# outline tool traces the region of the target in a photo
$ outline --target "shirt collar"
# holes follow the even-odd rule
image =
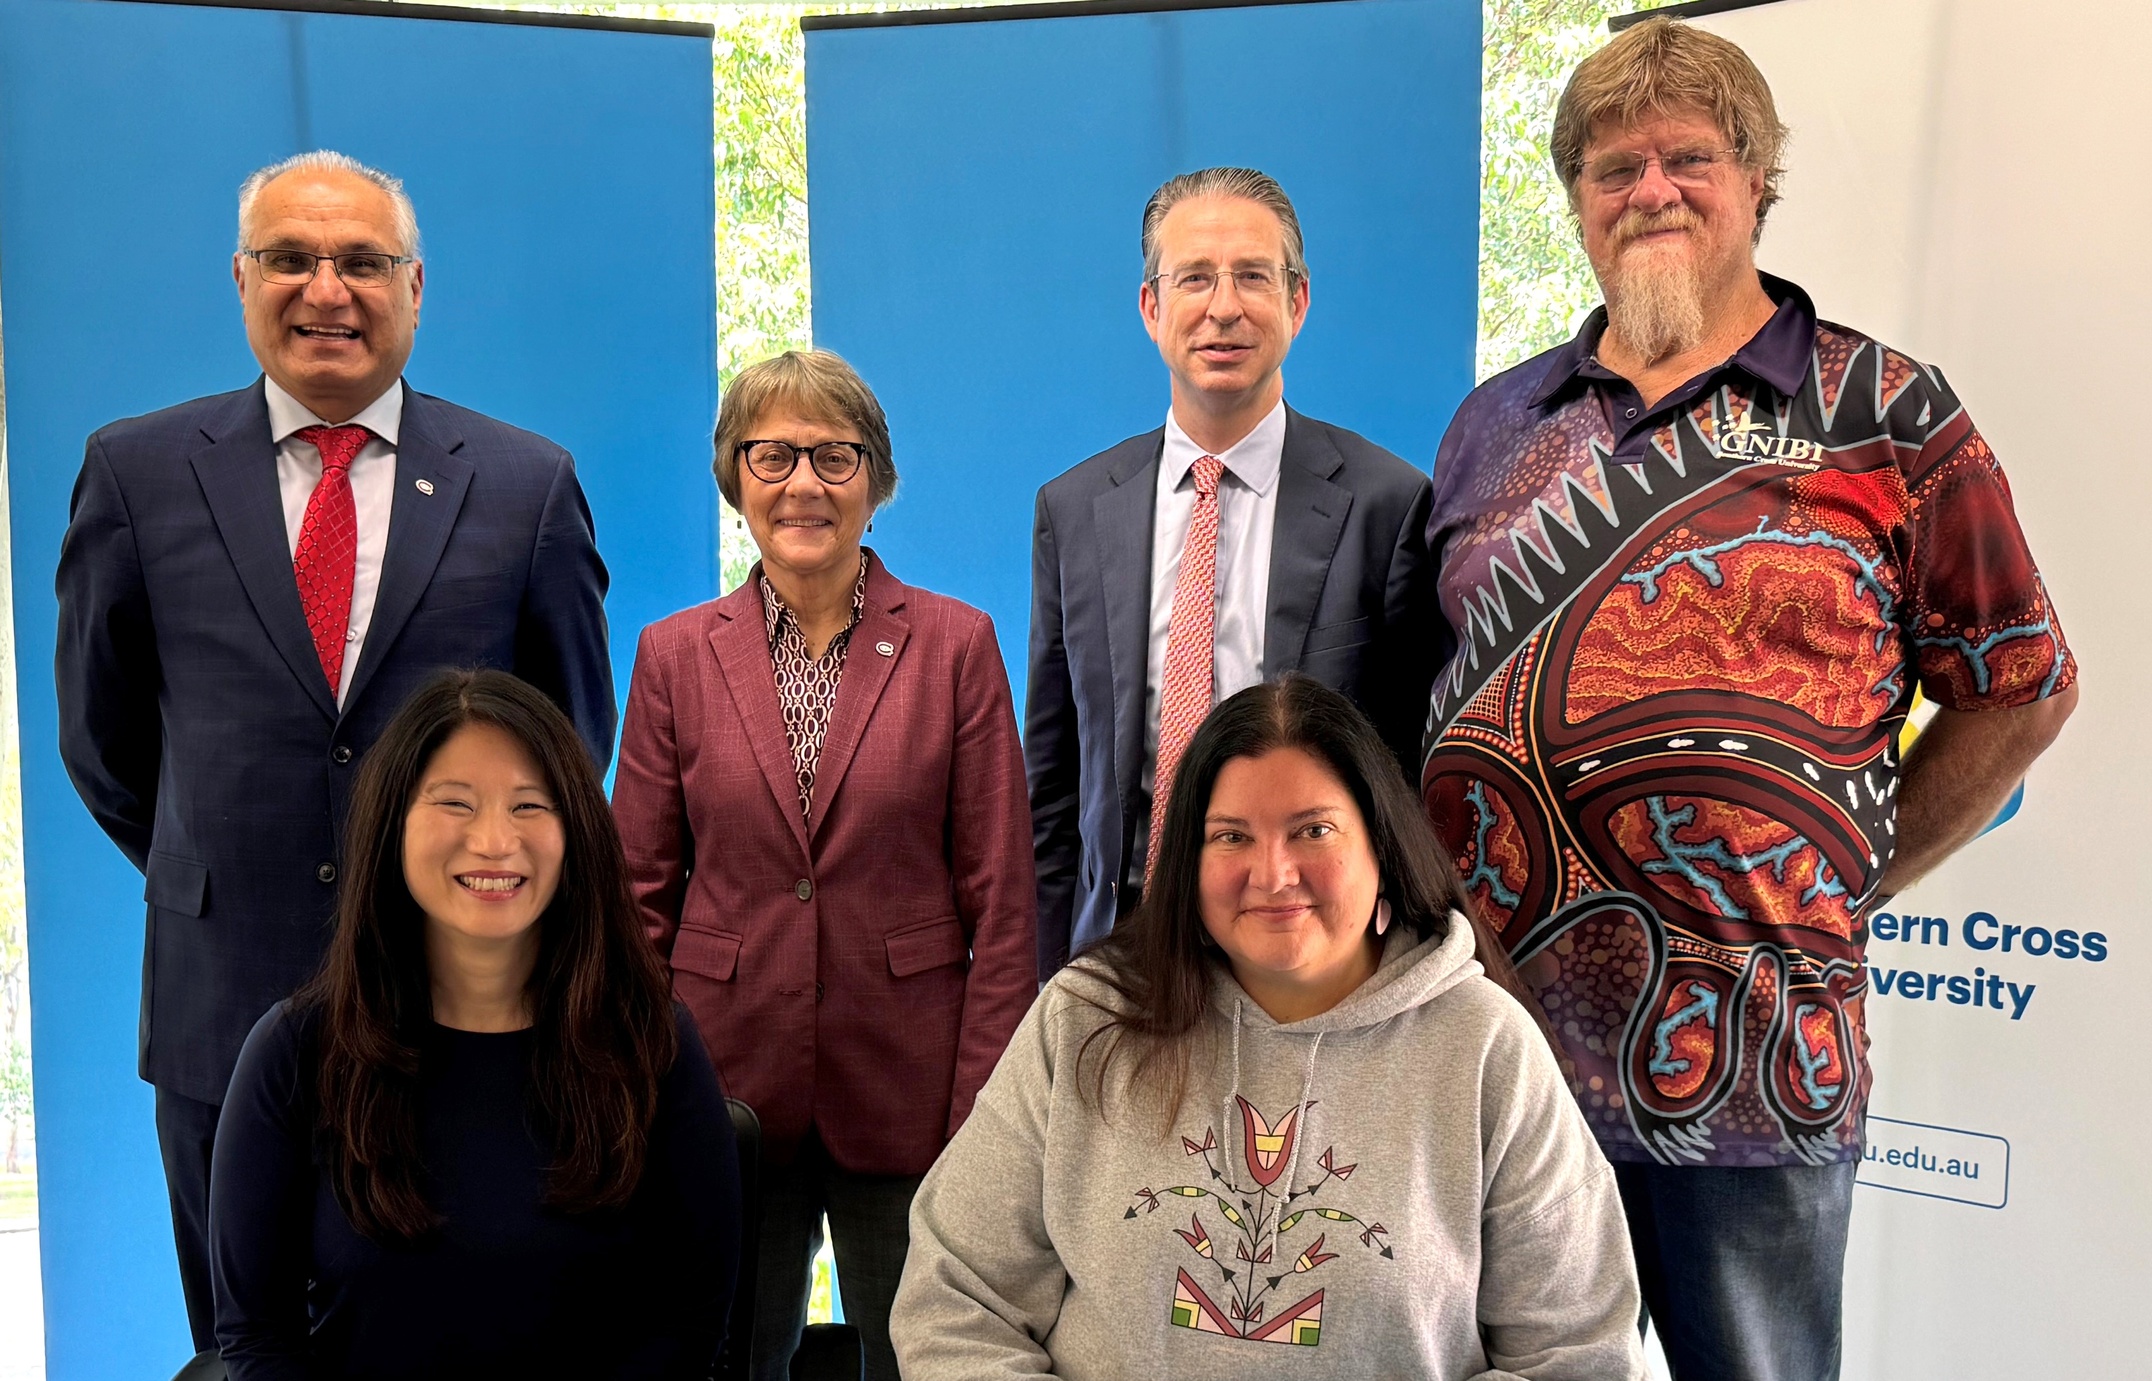
[[[1279,478],[1286,427],[1286,409],[1282,398],[1243,440],[1215,456],[1248,489],[1259,495],[1268,495]],[[1161,465],[1169,489],[1179,488],[1200,456],[1208,454],[1188,436],[1169,409]]]
[[[759,561],[754,569],[755,581],[763,605],[766,636],[772,646],[776,647],[781,629],[788,623],[796,623],[796,618],[768,579]],[[865,593],[870,562],[863,548],[859,572],[852,595],[850,621],[842,632],[847,633],[859,622],[863,614]]]
[[[329,425],[270,378],[264,376],[264,384],[273,444],[279,445],[305,427]],[[393,447],[397,445],[404,402],[404,391],[400,378],[382,395],[353,417],[347,425],[361,425]]]
[[[1743,369],[1786,396],[1798,392],[1806,377],[1814,347],[1817,317],[1810,295],[1790,281],[1759,272],[1760,283],[1778,307],[1771,318],[1726,363]],[[1593,377],[1610,377],[1595,361],[1596,350],[1608,323],[1604,304],[1591,312],[1576,336],[1553,352],[1531,405],[1546,406],[1581,374]]]

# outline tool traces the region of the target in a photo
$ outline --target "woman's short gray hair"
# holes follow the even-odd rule
[[[740,448],[770,408],[791,407],[806,418],[855,429],[868,450],[864,463],[871,505],[878,509],[894,495],[898,480],[885,413],[872,391],[849,363],[832,351],[789,351],[742,369],[724,393],[714,437],[713,471],[722,496],[735,511],[741,509]]]
[[[256,201],[268,184],[287,173],[302,171],[332,171],[350,174],[372,184],[388,195],[394,208],[392,226],[403,254],[415,259],[422,258],[422,247],[415,209],[400,179],[341,153],[328,150],[315,150],[288,158],[255,171],[240,185],[238,203],[238,249],[254,248],[248,242],[248,227]]]
[[[1242,167],[1212,167],[1176,176],[1159,187],[1150,198],[1143,212],[1141,235],[1145,280],[1150,281],[1159,271],[1158,230],[1168,213],[1181,202],[1202,197],[1228,197],[1252,201],[1274,212],[1282,227],[1284,270],[1303,282],[1307,277],[1302,230],[1293,205],[1277,180],[1260,171]]]

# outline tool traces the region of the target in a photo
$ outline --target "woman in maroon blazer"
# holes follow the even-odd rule
[[[870,516],[897,484],[885,418],[869,388],[837,355],[792,351],[741,372],[722,401],[714,466],[721,493],[745,518],[763,559],[739,590],[649,626],[638,644],[613,801],[640,906],[728,1089],[759,1113],[765,1166],[752,1367],[756,1378],[784,1378],[799,1337],[824,1214],[831,1226],[846,1319],[861,1329],[870,1381],[897,1381],[886,1321],[907,1248],[907,1210],[916,1184],[962,1121],[1035,993],[1035,893],[1028,796],[1005,669],[988,616],[952,599],[903,585],[860,542]]]

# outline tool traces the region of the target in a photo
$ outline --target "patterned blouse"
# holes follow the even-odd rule
[[[819,659],[811,656],[797,620],[759,569],[757,579],[775,674],[776,689],[797,779],[802,815],[808,814],[820,755],[843,674],[851,631],[861,619],[869,558],[863,553],[852,597],[850,622],[830,642]]]

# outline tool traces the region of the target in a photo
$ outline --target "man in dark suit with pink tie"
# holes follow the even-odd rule
[[[1309,311],[1310,287],[1299,217],[1279,183],[1256,169],[1218,167],[1181,175],[1159,187],[1144,210],[1139,311],[1171,377],[1171,404],[1165,425],[1088,458],[1040,488],[1036,508],[1025,742],[1039,883],[1039,971],[1042,981],[1136,906],[1147,878],[1152,822],[1162,819],[1178,756],[1207,712],[1239,689],[1297,670],[1341,691],[1367,712],[1409,776],[1416,773],[1436,648],[1432,576],[1424,534],[1432,489],[1429,476],[1361,436],[1288,407],[1281,366]]]
[[[444,665],[487,665],[511,671],[549,693],[571,716],[601,768],[610,757],[615,718],[603,603],[607,580],[569,454],[543,438],[412,390],[402,381],[425,287],[415,213],[398,180],[337,154],[311,153],[258,172],[243,185],[233,274],[262,378],[246,388],[111,424],[90,437],[60,558],[56,674],[63,759],[88,809],[144,878],[147,907],[139,1072],[152,1085],[188,1314],[197,1349],[215,1347],[207,1242],[207,1180],[218,1111],[239,1047],[256,1020],[316,969],[336,893],[341,827],[356,764],[412,689]]]

